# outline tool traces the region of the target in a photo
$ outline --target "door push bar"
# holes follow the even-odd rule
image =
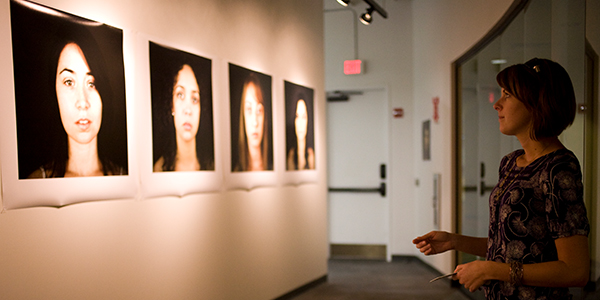
[[[337,188],[329,187],[328,191],[331,192],[344,192],[363,193],[371,193],[375,192],[380,194],[383,197],[387,196],[386,195],[386,185],[383,181],[378,188]]]

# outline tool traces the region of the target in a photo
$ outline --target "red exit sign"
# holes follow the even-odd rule
[[[344,74],[346,75],[350,75],[361,74],[362,72],[362,61],[357,59],[358,60],[345,60],[344,63]]]

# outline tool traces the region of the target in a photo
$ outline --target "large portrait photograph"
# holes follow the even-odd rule
[[[136,194],[129,174],[127,114],[126,110],[125,71],[123,52],[123,31],[115,27],[24,0],[11,0],[10,5],[14,90],[13,100],[2,103],[2,178],[4,194],[3,203],[4,208],[19,208],[35,206],[61,206],[84,201],[119,199]]]
[[[149,49],[152,108],[153,172],[215,170],[214,139],[212,97],[211,68],[211,60],[173,48],[150,42]]]
[[[25,1],[11,1],[11,18],[18,153],[18,179],[71,177],[127,175],[128,171],[124,68],[122,46],[122,31],[113,27],[57,11],[46,14],[48,8]]]
[[[305,170],[315,170],[314,116],[313,101],[314,94],[314,90],[288,81],[284,81],[285,101],[286,147],[286,171]]]
[[[244,68],[230,63],[229,68],[230,92],[231,149],[231,172],[273,171],[273,133],[272,94],[272,83],[271,76]]]
[[[223,179],[222,174],[220,140],[218,133],[219,115],[219,103],[213,100],[219,98],[219,90],[214,87],[215,59],[203,54],[202,50],[185,43],[181,44],[138,32],[135,36],[135,81],[137,101],[134,110],[139,114],[137,120],[138,148],[136,161],[139,165],[141,193],[145,199],[166,196],[182,197],[188,195],[218,191],[222,186]]]

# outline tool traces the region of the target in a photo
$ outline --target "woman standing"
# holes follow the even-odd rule
[[[472,292],[483,285],[487,299],[570,299],[568,287],[585,285],[588,281],[590,261],[587,236],[590,230],[583,198],[582,177],[579,162],[573,153],[564,147],[558,137],[574,120],[576,109],[575,95],[569,75],[558,63],[548,60],[535,58],[525,63],[508,67],[497,75],[497,81],[502,89],[502,96],[493,106],[498,113],[500,132],[517,137],[523,149],[517,150],[505,156],[500,163],[500,179],[490,196],[490,220],[487,238],[470,237],[447,232],[435,231],[414,239],[417,248],[426,255],[438,254],[452,249],[487,258],[485,261],[476,261],[456,266],[454,278]]]

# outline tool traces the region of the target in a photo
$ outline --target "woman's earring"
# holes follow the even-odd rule
[[[175,112],[173,110],[172,112],[172,116],[175,116]]]

